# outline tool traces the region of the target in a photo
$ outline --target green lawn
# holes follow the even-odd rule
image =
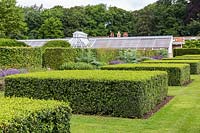
[[[172,101],[153,116],[147,120],[129,119],[119,118],[103,117],[93,116],[73,115],[71,122],[71,129],[72,133],[125,133],[129,132],[134,133],[187,133],[200,133],[200,80],[200,76],[198,75],[196,76],[191,76],[194,80],[191,84],[186,87],[169,87],[169,95],[172,95],[176,97]]]
[[[93,116],[73,115],[71,122],[71,129],[72,133],[125,133],[129,132],[134,133],[187,133],[200,133],[200,79],[200,75],[195,75],[197,76],[192,76],[192,79],[196,79],[191,84],[186,87],[169,87],[169,95],[176,96],[172,101],[153,116],[147,120],[129,119],[119,118],[103,117]],[[0,96],[3,96],[3,93],[0,93]]]

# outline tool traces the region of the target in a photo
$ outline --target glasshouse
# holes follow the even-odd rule
[[[127,37],[105,37],[97,38],[91,37],[93,38],[88,38],[86,33],[78,31],[77,31],[73,33],[73,38],[57,39],[55,40],[65,40],[69,42],[73,48],[107,48],[126,49],[146,50],[157,50],[164,49],[168,50],[168,56],[171,57],[173,57],[172,56],[173,36],[155,36]],[[37,46],[41,46],[43,45],[48,41],[53,40],[51,39],[41,39],[37,40],[18,40],[24,42],[29,45],[33,47]]]

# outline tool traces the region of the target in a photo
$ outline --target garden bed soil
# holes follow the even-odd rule
[[[191,80],[187,82],[182,86],[186,86],[185,87],[192,83],[194,80],[195,79],[191,79]]]
[[[144,115],[142,118],[143,119],[148,119],[149,118],[157,112],[168,103],[175,97],[173,96],[167,96],[165,99],[152,110]]]

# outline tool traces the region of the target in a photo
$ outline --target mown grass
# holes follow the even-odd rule
[[[185,87],[169,87],[169,95],[176,97],[158,112],[147,120],[131,119],[117,118],[107,117],[93,116],[73,115],[71,122],[71,129],[72,133],[125,133],[129,132],[134,133],[187,133],[200,133],[200,79],[200,75],[195,75],[197,76],[192,76],[193,82],[189,85]]]

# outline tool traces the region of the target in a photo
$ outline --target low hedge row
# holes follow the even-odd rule
[[[191,55],[200,54],[200,48],[176,48],[178,49],[173,49],[173,55],[174,57],[178,56],[187,55]]]
[[[182,56],[177,56],[173,58],[165,58],[162,60],[200,60],[200,55],[184,55]]]
[[[92,65],[84,62],[76,62],[78,63],[70,62],[66,62],[68,63],[63,63],[65,64],[61,65],[59,69],[62,70],[91,70],[95,69],[95,66]]]
[[[28,48],[23,47],[19,48],[15,47],[0,47],[0,68],[25,68],[38,67],[42,67],[42,53],[40,48]]]
[[[0,98],[0,132],[7,133],[29,133],[27,132],[44,133],[46,132],[51,133],[55,132],[58,133],[64,133],[62,132],[69,133],[70,131],[70,124],[71,110],[68,105],[67,103],[49,100],[48,101],[40,100],[36,100],[25,98]]]
[[[52,99],[68,101],[72,104],[70,104],[74,113],[89,114],[109,115],[113,116],[130,117],[141,117],[148,112],[153,108],[167,96],[168,86],[168,80],[166,72],[159,72],[155,71],[153,72],[145,71],[141,72],[133,71],[116,71],[82,70],[73,70],[69,71],[62,71],[40,72],[27,74],[15,75],[6,78],[5,81],[6,85],[5,90],[5,96],[12,96],[29,97],[41,99]]]
[[[0,47],[29,47],[26,43],[15,40],[14,39],[0,38]]]
[[[68,47],[71,47],[70,43],[68,41],[62,40],[50,40],[52,41],[48,41],[41,47],[45,48],[52,47],[66,47],[64,48]]]
[[[189,64],[190,66],[190,74],[200,74],[200,61],[198,60],[173,60],[173,57],[172,59],[164,60],[150,60],[142,62],[144,63],[168,63],[172,64],[170,63],[175,64]]]
[[[176,86],[183,85],[189,82],[190,80],[190,69],[189,65],[185,64],[121,64],[117,65],[110,65],[101,67],[101,69],[106,70],[128,70],[141,71],[145,70],[156,71],[160,70],[161,71],[166,71],[168,74],[168,85],[172,86]]]

